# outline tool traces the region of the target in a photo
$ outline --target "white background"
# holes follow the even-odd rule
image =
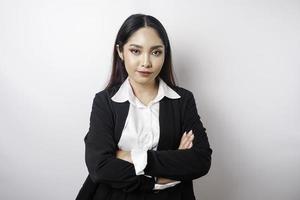
[[[113,45],[118,29],[126,18],[133,13],[141,13],[153,15],[160,20],[165,27],[170,38],[177,84],[194,92],[199,114],[207,131],[213,153],[212,166],[208,175],[194,181],[195,194],[198,200],[295,200],[300,198],[300,103],[300,55],[300,2],[291,0],[215,1],[134,0],[130,1],[62,0],[18,0],[0,0],[0,179],[0,199],[7,200],[54,200],[74,199],[87,175],[87,171],[84,160],[84,144],[83,139],[88,130],[92,101],[95,93],[103,89],[110,75]]]

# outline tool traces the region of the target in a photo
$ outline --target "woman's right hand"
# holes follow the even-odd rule
[[[182,136],[181,141],[178,149],[189,149],[191,148],[193,144],[192,144],[194,137],[193,132],[192,134],[192,130],[191,130],[187,133],[187,135],[185,131],[183,135]],[[159,184],[165,184],[173,182],[175,182],[175,180],[165,178],[161,177],[158,177],[157,182]]]

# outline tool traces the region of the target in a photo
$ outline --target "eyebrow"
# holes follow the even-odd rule
[[[154,46],[153,46],[149,49],[152,49],[150,50],[162,47],[163,49],[163,46],[161,45],[156,45]],[[144,48],[140,45],[134,44],[130,44],[130,46],[133,46],[139,48]]]

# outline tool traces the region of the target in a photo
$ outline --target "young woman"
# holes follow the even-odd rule
[[[89,130],[84,139],[86,147],[85,158],[89,174],[76,199],[113,200],[139,200],[143,199],[174,200],[195,200],[192,181],[207,174],[210,168],[212,151],[207,138],[206,130],[203,126],[197,111],[195,100],[191,91],[175,85],[172,66],[170,43],[165,29],[157,19],[148,15],[136,14],[128,17],[120,28],[115,41],[112,70],[110,80],[106,88],[95,94],[92,107]]]

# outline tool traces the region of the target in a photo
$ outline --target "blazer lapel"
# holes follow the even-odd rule
[[[160,102],[159,115],[160,131],[160,135],[157,150],[165,150],[172,149],[173,146],[174,148],[175,140],[176,128],[175,124],[174,115],[174,109],[171,102],[168,98],[164,97]]]
[[[119,141],[123,130],[129,110],[129,105],[130,105],[128,101],[127,101],[123,103],[119,103],[113,102],[115,109],[119,112],[115,112],[115,132],[114,130],[115,135],[114,136],[116,144],[118,144]]]

